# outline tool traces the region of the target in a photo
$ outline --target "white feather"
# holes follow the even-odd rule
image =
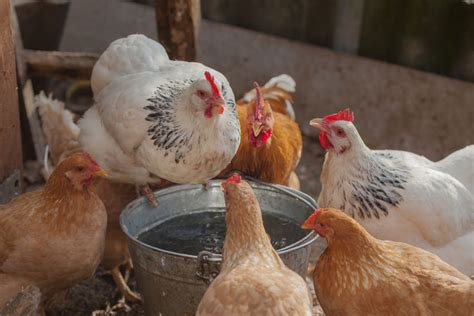
[[[271,90],[266,90],[275,87],[277,87],[285,91],[290,94],[294,93],[296,90],[296,83],[292,77],[286,74],[282,74],[272,78],[264,85],[265,90],[263,91],[263,95],[264,99],[274,99],[278,100],[280,96],[278,93]],[[294,109],[292,104],[289,100],[285,100],[285,106],[286,111],[290,117],[294,120],[296,118]],[[244,94],[242,98],[243,101],[248,103],[256,98],[256,93],[255,89],[253,89]]]
[[[100,57],[94,66],[91,78],[91,87],[95,96],[106,86],[115,79],[128,74],[133,74],[148,71],[157,71],[161,65],[169,61],[168,55],[163,47],[158,43],[141,34],[134,34],[124,38],[118,39],[111,43],[107,49]]]
[[[125,38],[114,41],[98,60],[91,79],[96,103],[86,114],[79,124],[81,129],[80,141],[85,150],[89,151],[109,175],[112,180],[137,184],[157,182],[162,178],[175,183],[203,183],[216,176],[227,166],[237,150],[240,139],[239,121],[235,113],[235,103],[232,90],[226,78],[218,72],[199,63],[170,61],[164,49],[161,45],[142,35],[132,35]],[[171,96],[172,91],[176,92],[173,99],[174,119],[179,118],[179,133],[184,132],[191,136],[189,150],[184,159],[180,161],[165,148],[156,146],[148,132],[154,122],[145,120],[151,111],[145,108],[151,104],[150,99],[156,94]],[[233,109],[229,106],[218,118],[210,120],[202,113],[196,114],[190,110],[189,104],[180,100],[176,95],[183,96],[190,83],[199,79],[204,80],[205,71],[210,72],[219,88],[225,87],[227,100],[234,102]],[[185,86],[180,86],[175,82],[182,82],[187,79]],[[157,103],[158,108],[165,105]],[[174,137],[175,133],[167,138]]]
[[[51,93],[48,97],[45,95],[44,91],[40,91],[40,93],[34,97],[34,102],[35,108],[38,108],[38,112],[42,118],[45,112],[51,110],[56,113],[62,113],[63,122],[67,128],[71,131],[73,135],[77,137],[80,131],[78,127],[74,122],[73,114],[69,111],[65,109],[64,103],[60,101],[53,98]]]

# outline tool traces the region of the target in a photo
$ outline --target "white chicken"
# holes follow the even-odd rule
[[[340,209],[357,220],[376,238],[404,242],[414,245],[432,252],[467,275],[474,275],[474,145],[468,146],[452,154],[439,162],[433,162],[424,157],[408,152],[392,150],[371,150],[365,145],[353,123],[354,115],[347,109],[334,114],[312,120],[309,124],[320,130],[319,138],[321,144],[327,151],[321,177],[322,188],[318,202],[319,207],[326,208],[331,207]]]
[[[94,66],[91,82],[95,103],[79,122],[80,132],[79,140],[84,150],[89,151],[108,173],[111,180],[147,187],[148,183],[158,183],[163,179],[176,183],[205,183],[210,179],[218,175],[230,162],[237,150],[240,142],[240,127],[233,92],[226,78],[220,73],[199,63],[170,61],[162,45],[142,35],[132,35],[112,42]]]

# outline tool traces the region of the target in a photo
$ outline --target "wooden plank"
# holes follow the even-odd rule
[[[21,133],[19,115],[17,88],[17,82],[15,64],[15,53],[11,27],[10,0],[0,2],[0,99],[0,149],[0,179],[0,183],[14,172],[16,168],[21,170],[22,166]]]
[[[48,75],[65,77],[79,79],[84,79],[89,80],[91,76],[93,67],[99,56],[99,55],[91,53],[68,52],[25,50],[23,52],[23,58],[27,65],[27,71],[29,76],[37,75],[48,76]]]
[[[357,54],[358,52],[360,36],[364,11],[364,0],[352,0],[352,1],[336,0],[336,15],[333,38],[333,48],[338,51],[348,53]]]
[[[194,25],[199,25],[200,13],[199,0],[155,0],[155,7],[158,31],[159,42],[163,44],[171,59],[190,61],[196,60],[196,41],[197,31]]]

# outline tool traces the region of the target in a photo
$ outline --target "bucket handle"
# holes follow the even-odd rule
[[[222,259],[222,256],[208,251],[200,251],[197,257],[197,263],[196,276],[204,280],[208,284],[212,282],[218,275],[220,271],[220,267]]]

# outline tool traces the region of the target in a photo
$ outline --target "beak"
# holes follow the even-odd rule
[[[210,117],[214,117],[215,115],[219,115],[223,114],[225,109],[224,104],[220,103],[215,103],[217,104],[213,104],[210,108]]]
[[[313,127],[314,127],[324,132],[328,132],[329,131],[326,125],[323,120],[324,119],[318,118],[314,118],[316,119],[312,119],[309,124]]]
[[[102,177],[106,177],[108,176],[104,169],[100,168],[95,174],[95,176]]]
[[[308,230],[312,230],[313,228],[306,220],[300,227],[301,229]]]
[[[262,123],[258,122],[255,122],[252,124],[252,128],[254,136],[257,137],[260,133],[263,127]]]
[[[220,97],[215,98],[212,106],[212,110],[213,114],[223,114],[225,109],[225,100],[221,97],[223,96],[218,96]]]

